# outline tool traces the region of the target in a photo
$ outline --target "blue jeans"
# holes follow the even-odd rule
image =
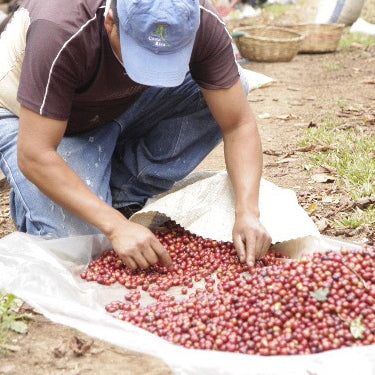
[[[135,103],[120,116],[113,121],[104,126],[82,134],[64,137],[58,148],[58,153],[96,195],[110,205],[119,208],[136,203],[143,204],[150,197],[169,190],[175,182],[189,174],[221,140],[221,130],[213,118],[198,87],[189,75],[181,86],[173,88],[150,88],[143,93]],[[56,204],[39,191],[39,189],[24,177],[17,165],[17,143],[19,119],[9,111],[0,108],[0,166],[11,186],[10,197],[11,215],[20,231],[52,238],[98,233],[97,229],[81,220]],[[242,81],[246,91],[246,82]]]

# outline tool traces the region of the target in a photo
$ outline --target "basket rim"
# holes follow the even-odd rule
[[[287,29],[282,27],[266,26],[244,26],[240,27],[236,27],[233,31],[234,32],[238,30],[246,31],[245,30],[245,29],[250,31],[251,30],[257,29],[272,30],[280,30],[285,32],[286,31],[290,34],[291,34],[291,37],[286,39],[273,37],[258,36],[250,35],[244,35],[238,38],[239,39],[243,38],[250,39],[254,39],[267,42],[267,41],[280,42],[286,43],[287,42],[295,42],[303,40],[305,36],[299,33],[294,31],[288,30]],[[293,38],[292,36],[293,34],[294,36]]]
[[[336,29],[341,29],[345,28],[345,24],[341,23],[332,23],[328,24],[324,23],[288,23],[284,24],[278,24],[277,26],[278,28],[295,27],[293,26],[301,27],[299,26],[306,27],[313,26],[320,27],[324,27],[333,29],[338,28]]]

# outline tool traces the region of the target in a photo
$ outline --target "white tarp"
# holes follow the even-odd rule
[[[274,79],[270,77],[265,75],[248,69],[242,68],[242,74],[244,74],[248,82],[249,87],[249,91],[251,91],[258,88],[266,86],[270,84],[275,81]],[[239,53],[237,48],[235,44],[233,44],[233,47],[235,51],[235,53]]]
[[[139,328],[113,318],[104,310],[104,304],[123,297],[126,293],[125,289],[114,285],[109,287],[81,280],[79,275],[87,266],[90,261],[111,245],[104,236],[85,236],[46,241],[39,238],[20,233],[14,233],[0,240],[0,288],[21,298],[52,321],[75,328],[89,335],[127,349],[159,357],[178,375],[246,375],[306,375],[310,374],[325,375],[339,374],[344,375],[358,374],[359,368],[361,375],[375,375],[375,346],[348,348],[307,356],[284,356],[266,357],[220,352],[186,349],[168,342]],[[273,185],[267,186],[267,193],[262,183],[261,195],[273,210],[276,214],[272,226],[291,227],[299,220],[311,221],[298,205],[296,199],[288,192]],[[342,247],[340,242],[313,235],[317,229],[313,225],[309,237],[301,238],[298,232],[292,233],[290,238],[296,238],[284,250],[289,248],[296,256],[301,249],[312,246],[318,249]],[[211,191],[218,184],[227,180],[225,174],[195,174],[175,188],[174,194],[180,194],[184,200],[194,201],[188,192],[181,194],[185,188],[191,189],[191,183],[205,182],[206,189]],[[189,216],[191,209],[180,202],[175,210],[185,209],[185,216]],[[160,211],[169,216],[171,208],[163,196],[165,208]],[[148,208],[159,203],[155,200],[143,209],[145,217],[149,217]],[[216,196],[215,205],[220,207],[223,200],[232,198]],[[262,218],[266,220],[267,214],[261,203]],[[210,226],[216,222],[206,221],[201,225]],[[205,199],[208,195],[202,192],[198,199]],[[278,209],[284,209],[287,204],[288,210],[279,214]],[[273,229],[267,223],[267,227],[273,234]],[[176,202],[176,196],[170,198]],[[214,214],[220,214],[217,209]],[[276,229],[274,236],[278,236]]]
[[[375,36],[375,24],[371,23],[368,22],[361,18],[360,18],[351,26],[350,31],[352,33],[359,33],[367,35]]]

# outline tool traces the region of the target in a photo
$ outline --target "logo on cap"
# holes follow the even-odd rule
[[[165,39],[168,35],[168,33],[167,29],[170,25],[162,24],[158,24],[153,32],[149,38],[150,41],[154,42],[154,46],[157,47],[166,47],[170,46],[170,43]]]

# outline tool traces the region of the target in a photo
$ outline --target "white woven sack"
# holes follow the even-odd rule
[[[315,22],[324,24],[329,23],[336,23],[345,24],[346,26],[351,25],[358,19],[361,13],[365,0],[321,0]]]

